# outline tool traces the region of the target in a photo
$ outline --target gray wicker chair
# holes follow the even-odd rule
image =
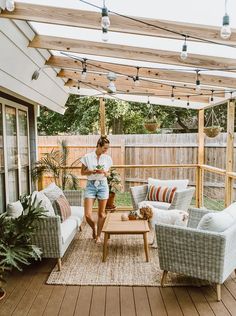
[[[164,224],[156,225],[156,233],[159,256],[160,266],[163,271],[161,285],[164,286],[168,271],[183,274],[216,283],[217,287],[217,300],[221,301],[221,285],[236,267],[236,252],[235,248],[236,228],[236,223],[223,232],[219,233],[196,229],[197,225],[204,214],[213,211],[193,208],[189,210],[189,217],[188,228]]]
[[[177,209],[185,211],[187,211],[190,206],[195,189],[193,188],[188,188],[180,191],[176,191],[172,202],[168,209]],[[144,201],[147,195],[148,189],[148,185],[144,185],[140,186],[135,186],[130,188],[131,197],[132,199],[133,209],[136,210],[138,209],[138,204],[143,201]]]
[[[74,231],[65,243],[62,243],[61,226],[61,221],[60,216],[48,216],[38,220],[35,224],[36,228],[36,232],[32,239],[32,243],[38,246],[42,251],[42,257],[47,258],[58,258],[58,269],[61,270],[61,259],[74,237],[77,230]],[[83,191],[73,191],[67,190],[69,191],[64,191],[64,193],[71,206],[83,206],[84,195]]]

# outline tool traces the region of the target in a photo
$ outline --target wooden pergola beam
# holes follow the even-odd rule
[[[165,70],[150,68],[151,69],[141,67],[139,70],[139,76],[145,78],[173,81],[174,82],[179,82],[190,83],[195,84],[196,78],[196,74],[188,72],[181,71],[181,76],[179,71]],[[89,60],[87,63],[87,70],[93,72],[97,72],[112,71],[112,72],[125,74],[129,76],[135,76],[136,72],[135,68],[130,66],[104,62]],[[201,80],[201,85],[206,85],[219,87],[236,88],[236,79],[228,77],[223,76],[205,75],[200,73],[199,79]],[[57,56],[51,56],[49,60],[45,63],[48,65],[59,68],[65,68],[78,70],[82,71],[82,65],[80,61],[74,60],[70,58]]]
[[[156,96],[162,98],[169,99],[170,97],[171,91],[158,89],[144,88],[140,87],[136,88],[137,87],[130,86],[123,84],[116,83],[117,93],[122,94],[147,95],[152,96]],[[85,82],[80,82],[80,88],[92,89],[96,89],[102,93],[106,93],[107,89],[108,81],[92,82],[94,81],[87,81]],[[192,101],[196,102],[207,103],[209,102],[209,98],[208,96],[200,95],[190,95],[190,102]],[[175,94],[175,99],[180,100],[187,101],[187,94],[183,92],[184,93],[181,93]],[[65,85],[65,86],[70,87],[78,87],[78,82],[73,80],[68,80],[68,81]]]
[[[135,90],[142,89],[151,89],[161,91],[168,91],[171,95],[172,88],[171,83],[168,82],[168,85],[158,82],[152,81],[140,80],[139,86],[134,86],[134,82],[132,78],[122,76],[118,76],[116,80],[116,84],[119,85],[124,86],[126,90],[134,88]],[[78,86],[78,81],[81,81],[85,83],[96,84],[108,84],[107,73],[94,74],[88,73],[85,80],[81,80],[81,72],[66,70],[61,70],[57,75],[62,78],[72,79],[72,83],[70,80],[68,83],[69,86],[74,85]],[[186,87],[186,85],[179,83],[174,89],[174,94],[177,95],[182,94],[188,95],[202,96],[196,92],[195,86]],[[207,94],[203,97],[209,97],[211,91],[206,89],[202,89],[201,92],[203,94]],[[216,95],[219,97],[223,97],[225,96],[224,92],[218,91]]]
[[[102,43],[90,41],[72,39],[50,36],[36,35],[33,40],[29,43],[29,47],[61,51],[73,52],[77,53],[101,56],[120,58],[139,61],[145,61],[166,64],[190,66],[204,68],[214,69],[225,68],[225,69],[229,68],[236,67],[236,59],[208,56],[197,54],[190,54],[184,63],[180,58],[179,52],[166,51],[147,48],[130,46],[114,44]]]
[[[177,39],[182,39],[182,36],[165,31],[165,29],[171,30],[192,36],[222,43],[236,44],[236,31],[232,30],[230,40],[221,40],[219,33],[219,27],[207,26],[197,24],[181,23],[170,21],[143,18],[141,17],[134,17],[134,19],[138,19],[144,22],[142,23],[119,16],[113,14],[109,14],[111,22],[110,31],[158,37]],[[1,13],[0,17],[14,19],[62,25],[100,30],[101,12],[96,12],[81,10],[55,7],[31,4],[27,3],[20,3],[16,2],[16,9],[12,12],[5,11]],[[148,23],[154,26],[148,26],[143,23]],[[197,39],[190,39],[194,41],[202,41]],[[155,25],[164,29],[157,29]]]

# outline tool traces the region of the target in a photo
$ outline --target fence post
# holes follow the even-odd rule
[[[125,159],[125,139],[126,138],[122,137],[121,142],[121,148],[120,157],[121,165],[125,165],[126,164]],[[121,172],[120,171],[122,182],[123,189],[125,192],[125,178],[126,170],[124,167]]]
[[[204,129],[204,109],[202,109],[198,111],[198,163],[196,179],[196,207],[202,207],[204,202],[203,201],[203,176],[204,172],[202,168],[201,167],[202,164],[204,164],[204,142],[205,138]]]
[[[228,176],[228,172],[232,172],[233,171],[233,167],[234,147],[234,127],[235,107],[235,100],[231,99],[228,101],[227,112],[227,138],[226,159],[226,168],[225,189],[225,205],[226,207],[232,203],[233,197],[233,182],[232,178]]]

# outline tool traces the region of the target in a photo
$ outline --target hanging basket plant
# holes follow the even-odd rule
[[[212,109],[209,116],[207,120],[206,126],[204,128],[204,132],[208,137],[213,138],[219,135],[222,129],[217,118],[215,113],[213,109],[212,107]]]
[[[156,130],[160,128],[161,124],[161,123],[156,117],[153,112],[153,108],[148,99],[147,105],[149,108],[149,112],[147,117],[144,123],[144,127],[150,132],[156,132]]]

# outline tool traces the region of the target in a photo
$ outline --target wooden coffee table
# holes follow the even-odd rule
[[[109,213],[106,218],[103,228],[102,232],[104,233],[103,257],[103,262],[107,261],[106,260],[107,254],[107,249],[108,240],[110,237],[110,235],[133,234],[142,234],[143,236],[144,244],[144,248],[147,262],[149,261],[149,257],[148,244],[147,235],[150,230],[149,228],[148,221],[146,220],[134,220],[122,221],[121,218],[121,213]]]

